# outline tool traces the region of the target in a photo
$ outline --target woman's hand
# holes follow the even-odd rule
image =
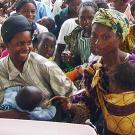
[[[50,99],[49,103],[50,101],[52,105],[54,102],[59,102],[61,106],[63,109],[63,110],[67,111],[65,110],[70,110],[71,104],[72,103],[70,103],[68,98],[64,96],[57,96],[53,97],[52,99]]]

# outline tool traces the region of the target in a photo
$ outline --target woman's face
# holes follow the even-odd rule
[[[35,18],[36,12],[36,8],[34,4],[32,3],[28,3],[22,7],[19,12],[19,13],[23,15],[27,18],[29,22],[33,22],[33,21]]]
[[[95,14],[95,10],[93,8],[89,7],[83,7],[80,9],[79,16],[79,23],[82,28],[89,27],[90,29],[92,21]]]
[[[117,34],[116,34],[112,31],[110,27],[104,25],[99,23],[94,23],[92,26],[91,36],[91,40],[92,48],[93,53],[101,56],[108,56],[110,52],[111,54],[112,52],[117,50],[120,43],[120,39]]]
[[[32,39],[31,34],[29,31],[27,31],[23,32],[17,33],[7,45],[9,53],[9,55],[14,64],[20,63],[24,63],[27,59],[28,58],[28,54],[29,54],[32,48],[32,44],[31,43]]]

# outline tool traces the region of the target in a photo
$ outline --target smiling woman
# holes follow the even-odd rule
[[[16,5],[16,9],[17,13],[19,13],[23,15],[27,18],[29,22],[33,22],[34,19],[36,14],[36,3],[32,0],[20,0],[22,1],[18,1]]]
[[[24,31],[26,32],[21,32],[14,36],[14,37],[10,43],[11,44],[7,44],[8,49],[10,56],[11,59],[14,63],[18,69],[20,69],[21,72],[22,70],[21,68],[22,66],[27,59],[29,54],[32,49],[31,37],[31,33],[28,31]],[[21,67],[19,67],[20,65]]]
[[[22,68],[27,58],[29,53],[32,48],[31,40],[32,34],[32,30],[31,26],[25,17],[21,16],[16,17],[16,16],[10,18],[6,21],[1,30],[2,32],[3,39],[7,46],[9,53],[10,57],[14,64],[18,69],[18,70],[22,71]],[[8,24],[10,21],[10,25]]]
[[[17,14],[20,14],[25,16],[31,24],[35,30],[34,33],[34,35],[36,35],[43,32],[48,32],[48,29],[45,27],[39,24],[34,22],[34,21],[36,14],[37,7],[35,1],[33,0],[19,0],[18,2],[17,0],[16,6],[16,10]]]
[[[9,56],[6,57],[0,60],[0,97],[1,97],[5,96],[3,95],[6,89],[9,88],[9,89],[13,86],[26,86],[24,85],[34,86],[38,87],[43,93],[44,97],[48,100],[52,97],[56,95],[59,96],[64,96],[69,94],[73,91],[77,89],[76,88],[73,84],[65,75],[56,64],[35,53],[31,52],[30,53],[32,46],[31,42],[32,38],[32,29],[30,24],[26,18],[24,16],[20,15],[15,15],[17,16],[12,16],[7,19],[2,26],[1,31],[4,43],[5,43],[9,52]],[[11,118],[16,118],[15,116],[11,114]],[[8,116],[4,115],[4,117],[8,117],[9,119],[9,113]],[[3,115],[1,117],[1,112],[0,115],[1,118]]]

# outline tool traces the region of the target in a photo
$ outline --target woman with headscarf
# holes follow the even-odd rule
[[[135,55],[124,52],[119,49],[119,46],[123,40],[125,40],[126,37],[130,29],[129,24],[127,17],[123,14],[115,10],[105,9],[100,9],[96,14],[94,18],[92,23],[91,38],[92,47],[94,51],[93,52],[94,54],[99,55],[101,56],[97,62],[93,62],[93,64],[89,65],[84,71],[84,75],[83,80],[86,91],[85,95],[89,96],[89,100],[87,100],[89,103],[89,107],[90,107],[94,104],[90,101],[94,100],[100,107],[102,111],[105,123],[105,135],[119,135],[117,134],[124,135],[134,135],[135,131],[135,121],[134,123],[135,117],[135,99],[134,97],[135,93],[134,89],[132,90],[116,89],[110,84],[110,80],[109,76],[112,71],[113,71],[114,67],[118,65],[127,61],[135,62]],[[86,97],[84,95],[84,90],[81,96],[80,92],[78,97],[78,95],[73,96],[72,98],[73,102],[77,102],[77,100],[81,100],[86,101]],[[94,115],[96,115],[95,112]]]

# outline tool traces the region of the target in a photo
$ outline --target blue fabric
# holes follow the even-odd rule
[[[46,109],[42,109],[41,107],[37,107],[32,111],[27,113],[29,113],[29,118],[33,120],[40,120],[44,121],[51,120],[53,119],[56,113],[56,108],[54,106],[50,106],[50,107]]]
[[[56,108],[53,106],[48,107],[50,108],[44,109],[40,107],[38,107],[34,108],[34,110],[30,112],[31,111],[22,110],[17,104],[15,98],[17,94],[21,87],[22,86],[14,86],[16,87],[11,87],[6,89],[5,91],[3,103],[1,105],[1,109],[6,110],[15,109],[22,112],[26,112],[30,115],[28,115],[30,119],[37,120],[44,120],[44,121],[53,119],[54,115],[55,117],[56,112]]]
[[[22,111],[17,105],[15,99],[16,96],[18,92],[21,87],[22,86],[18,86],[14,87],[11,87],[6,89],[5,91],[3,103],[1,104],[1,108],[2,106],[4,110],[8,109],[6,110],[15,109],[16,109],[20,111],[21,110]]]
[[[35,1],[36,3],[37,8],[36,12],[35,21],[39,20],[40,19],[45,16],[47,16],[53,18],[53,16],[51,10],[48,5],[45,4],[41,2],[37,1]]]

